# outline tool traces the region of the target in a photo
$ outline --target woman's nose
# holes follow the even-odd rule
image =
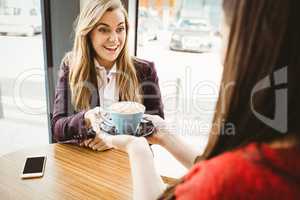
[[[113,31],[112,31],[108,39],[110,43],[111,42],[116,42],[118,38],[117,35],[117,33]]]

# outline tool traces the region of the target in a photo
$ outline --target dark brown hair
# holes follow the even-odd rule
[[[300,57],[298,48],[300,47],[299,26],[296,25],[300,16],[297,10],[300,8],[298,1],[294,0],[281,1],[265,0],[225,0],[223,4],[226,19],[231,28],[226,56],[224,64],[224,69],[222,82],[220,92],[213,123],[215,125],[211,131],[208,145],[203,155],[198,160],[210,158],[224,152],[247,144],[251,142],[267,142],[293,134],[299,138],[299,123],[297,119],[297,114],[300,114],[300,96],[296,94],[300,91],[299,83],[296,78],[300,71]],[[287,118],[280,120],[277,125],[283,129],[274,128],[266,124],[255,115],[253,108],[258,112],[269,118],[275,118],[276,110],[281,106],[288,106],[287,111]],[[259,82],[265,78],[271,82],[270,86],[256,93],[252,93]],[[287,92],[287,102],[276,102],[276,94],[279,90]],[[282,72],[283,79],[286,71],[286,82],[278,84],[276,80],[278,72]],[[228,129],[234,126],[233,134],[228,134]],[[285,130],[285,124],[284,120],[288,122]],[[283,105],[276,105],[276,103],[282,103]]]
[[[210,134],[208,144],[203,154],[196,159],[198,161],[211,158],[225,152],[253,142],[267,142],[281,138],[293,134],[299,139],[300,124],[298,119],[300,112],[300,85],[296,79],[300,74],[300,54],[298,49],[300,48],[300,28],[298,24],[298,19],[300,19],[300,2],[297,0],[286,0],[282,1],[266,0],[224,0],[223,7],[226,22],[230,27],[230,31],[228,45],[225,59],[221,86],[218,101],[216,106],[213,124]],[[281,106],[288,106],[287,111],[287,127],[282,129],[273,128],[260,121],[253,111],[253,108],[260,113],[272,119],[277,108],[276,94],[279,90],[281,93],[287,92],[287,102],[283,101]],[[252,93],[256,85],[263,79],[271,82],[270,86],[258,92],[253,95]],[[182,178],[176,185],[168,189],[159,199],[174,199],[174,192],[175,186],[183,181]],[[287,72],[287,78],[280,84],[276,84],[276,72],[283,72],[283,77]],[[285,127],[284,120],[278,122],[281,127]]]

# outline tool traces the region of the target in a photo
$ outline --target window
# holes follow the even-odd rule
[[[1,71],[0,76],[0,134],[1,138],[0,147],[0,156],[4,154],[18,149],[27,146],[38,144],[48,143],[48,126],[46,108],[45,82],[44,69],[43,43],[41,33],[41,22],[40,1],[32,0],[27,0],[25,4],[23,0],[0,0],[0,44],[0,53],[1,55],[0,66]],[[29,10],[34,10],[36,15],[29,15]]]
[[[149,60],[154,61],[158,73],[165,109],[166,119],[177,123],[177,132],[182,135],[193,145],[199,147],[199,151],[204,149],[208,137],[208,133],[210,129],[212,117],[219,90],[219,86],[222,70],[222,66],[220,60],[220,39],[218,35],[221,19],[222,10],[221,7],[221,0],[169,0],[165,1],[155,0],[140,0],[138,11],[137,57]],[[180,177],[174,167],[174,173],[169,175]],[[169,167],[166,174],[171,171]]]

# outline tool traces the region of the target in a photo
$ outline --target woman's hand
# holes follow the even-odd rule
[[[101,116],[100,111],[100,107],[95,107],[95,108],[88,110],[84,115],[85,125],[86,123],[86,128],[88,128],[92,127],[93,129],[96,133],[100,133],[100,124],[102,119]]]
[[[157,144],[162,145],[164,141],[164,136],[173,132],[171,131],[175,131],[174,128],[173,124],[169,123],[169,124],[163,119],[159,116],[158,115],[154,115],[144,114],[144,118],[151,121],[155,127],[156,131],[152,134],[146,138],[150,144]]]
[[[147,142],[145,138],[143,137],[137,137],[129,135],[114,135],[116,136],[106,134],[104,133],[100,133],[94,138],[96,139],[90,139],[83,141],[80,145],[80,146],[84,146],[93,149],[93,150],[102,151],[112,148],[118,149],[125,152],[128,152],[129,148],[133,145],[144,145],[144,143],[147,148],[149,147]]]
[[[100,124],[102,120],[101,115],[101,109],[100,107],[96,107],[94,108],[89,110],[85,113],[84,117],[86,124],[86,126],[87,128],[92,127],[92,128],[97,134],[95,138],[93,139],[88,139],[79,144],[81,145],[79,146],[84,146],[92,149],[98,151],[103,151],[111,148],[111,146],[107,146],[103,140],[102,138],[103,138],[100,128]]]
[[[112,147],[107,145],[103,140],[103,136],[101,134],[101,132],[99,135],[98,133],[94,139],[88,139],[84,141],[81,144],[80,142],[80,146],[84,146],[92,149],[96,151],[102,151],[112,148]]]

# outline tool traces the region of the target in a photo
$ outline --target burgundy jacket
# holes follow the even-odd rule
[[[53,141],[62,141],[74,136],[79,135],[86,135],[88,130],[86,129],[84,119],[84,115],[86,111],[82,111],[78,112],[74,111],[74,108],[71,103],[71,99],[69,83],[68,79],[69,75],[69,67],[67,62],[63,60],[61,66],[55,93],[55,97],[53,115],[51,120],[52,136]],[[142,85],[143,99],[143,103],[146,108],[146,113],[151,114],[155,114],[164,117],[163,106],[159,86],[157,74],[153,62],[148,61],[135,58],[134,61],[134,65],[136,69],[137,75],[139,81]],[[91,106],[92,108],[100,105],[98,92],[99,91],[95,90],[92,100]]]

